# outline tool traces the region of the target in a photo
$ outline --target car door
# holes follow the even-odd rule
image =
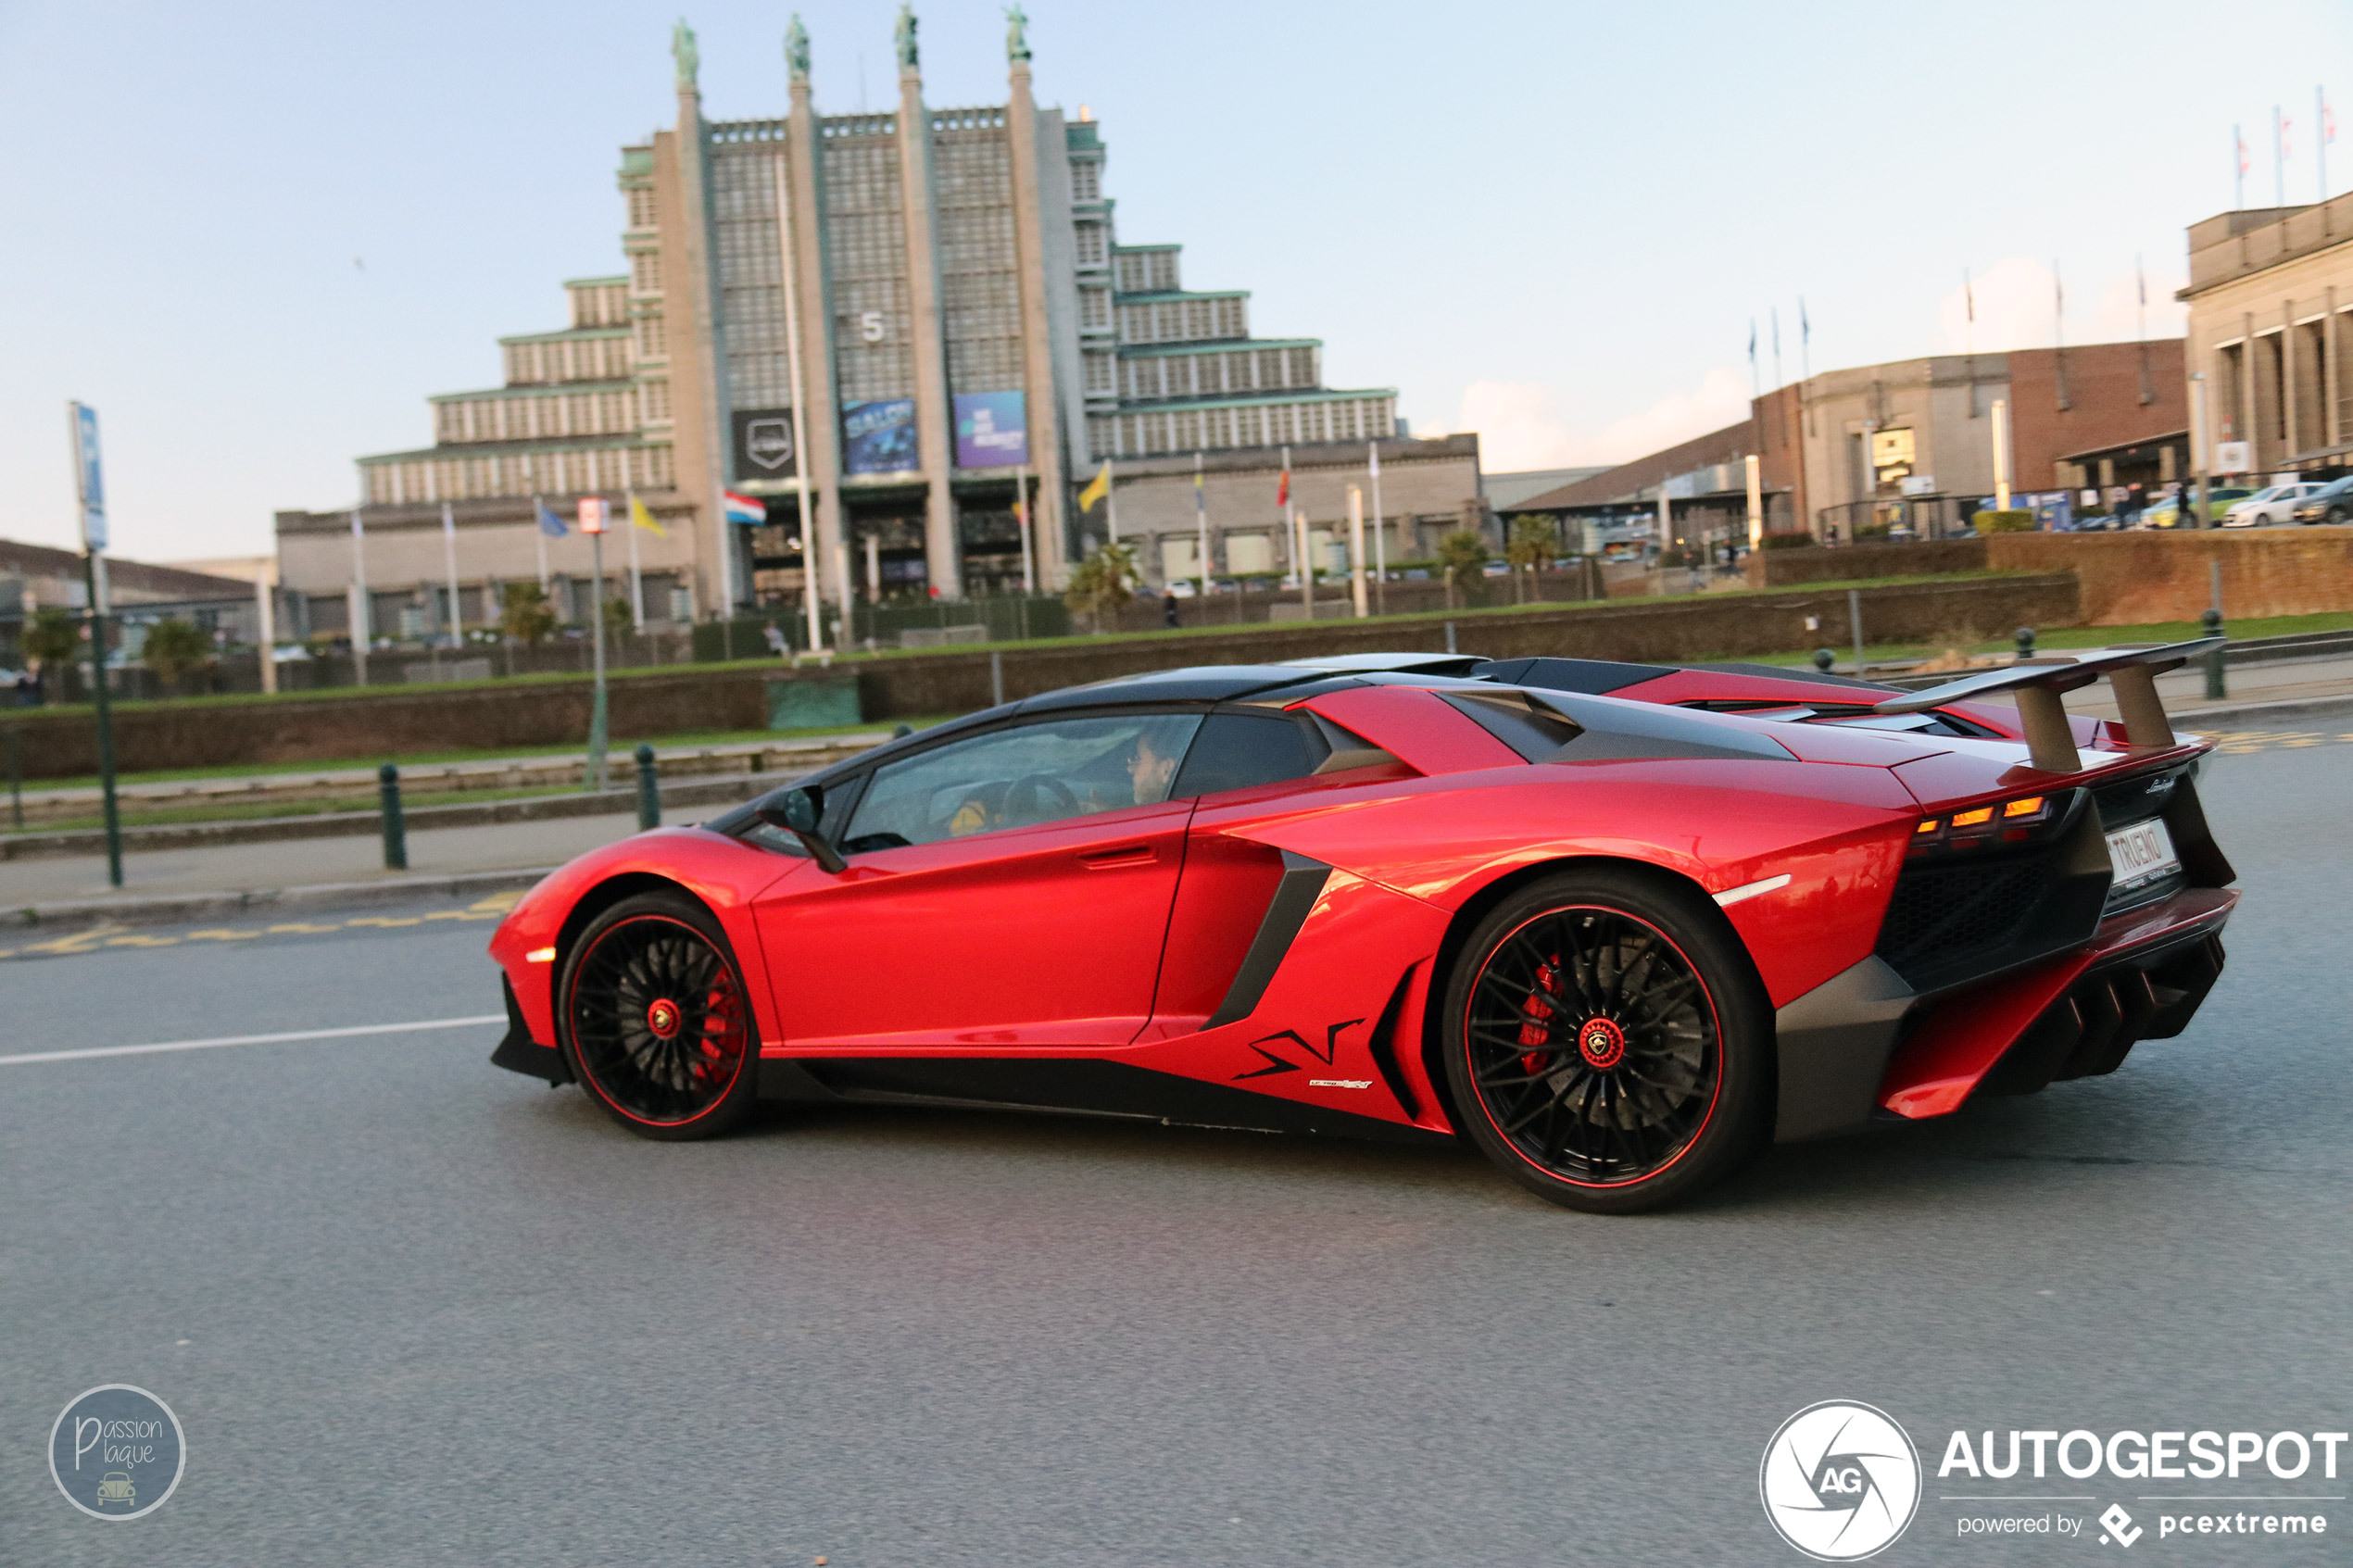
[[[1174,774],[1202,715],[1158,710],[1109,715],[1052,715],[944,744],[883,765],[865,780],[837,840],[847,869],[834,876],[811,864],[780,883],[755,909],[786,1042],[797,1049],[884,1053],[930,1047],[1007,1049],[1126,1045],[1147,1022],[1181,862],[1190,803],[1169,798]]]

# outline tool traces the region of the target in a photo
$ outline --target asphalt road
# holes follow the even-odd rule
[[[493,1026],[0,1066],[0,1557],[8,1564],[1115,1564],[1794,1563],[1758,1505],[1759,1456],[1782,1420],[1818,1399],[1866,1399],[1904,1423],[1931,1469],[1918,1520],[1880,1562],[2075,1562],[2104,1551],[2095,1536],[1964,1540],[1934,1465],[1954,1428],[2345,1430],[2352,1414],[2347,939],[2350,724],[2248,734],[2208,775],[2208,809],[2247,888],[2224,979],[2186,1037],[2140,1046],[2122,1072],[1891,1135],[1778,1151],[1738,1187],[1664,1217],[1583,1218],[1528,1198],[1474,1156],[1006,1115],[862,1110],[783,1116],[714,1145],[655,1146],[620,1134],[583,1101],[488,1068]],[[454,1017],[496,1011],[484,912],[434,909],[248,936],[163,932],[0,959],[0,1055]],[[179,1412],[191,1453],[179,1492],[152,1516],[107,1524],[75,1512],[45,1474],[50,1424],[79,1391],[110,1382],[151,1388]],[[2013,1510],[2087,1515],[2149,1492],[2343,1499],[2317,1471],[2296,1483],[2014,1482],[2017,1492],[2092,1497]],[[2329,1539],[2233,1541],[2231,1562],[2343,1561],[2353,1505],[2330,1500]],[[2224,1549],[2149,1531],[2132,1556],[2209,1562]]]

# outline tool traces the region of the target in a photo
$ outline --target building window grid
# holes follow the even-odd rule
[[[889,137],[834,132],[830,122],[824,148],[827,216],[825,233],[834,297],[834,334],[839,397],[846,403],[911,396],[913,385],[910,340],[912,317],[904,258],[904,228],[897,144]],[[869,343],[862,334],[869,312],[882,319],[882,341]]]
[[[936,144],[935,167],[944,330],[950,392],[1018,391],[1026,386],[1017,257],[1014,237],[1009,147],[1001,129],[942,136]]]

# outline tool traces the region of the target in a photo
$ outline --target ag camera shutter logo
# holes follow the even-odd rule
[[[1806,1556],[1823,1562],[1853,1562],[1870,1557],[1899,1538],[1915,1516],[1921,1494],[1922,1471],[1916,1449],[1901,1426],[1884,1412],[1863,1403],[1831,1400],[1811,1405],[1785,1421],[1768,1443],[1760,1469],[1760,1496],[1768,1519],[1784,1540]]]

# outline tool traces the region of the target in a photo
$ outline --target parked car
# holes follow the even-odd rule
[[[2137,529],[2171,529],[2184,526],[2180,501],[2177,495],[2159,501],[2144,509],[2133,527]],[[2254,492],[2247,486],[2217,486],[2209,488],[2207,500],[2208,521],[2221,518],[2230,507],[2253,495]]]
[[[2348,475],[2325,484],[2296,505],[2293,513],[2294,521],[2304,524],[2320,523],[2341,524],[2353,521],[2353,475]]]
[[[2266,487],[2245,500],[2233,503],[2224,513],[2221,525],[2224,527],[2250,527],[2291,524],[2296,505],[2324,487],[2321,482],[2297,482]]]

